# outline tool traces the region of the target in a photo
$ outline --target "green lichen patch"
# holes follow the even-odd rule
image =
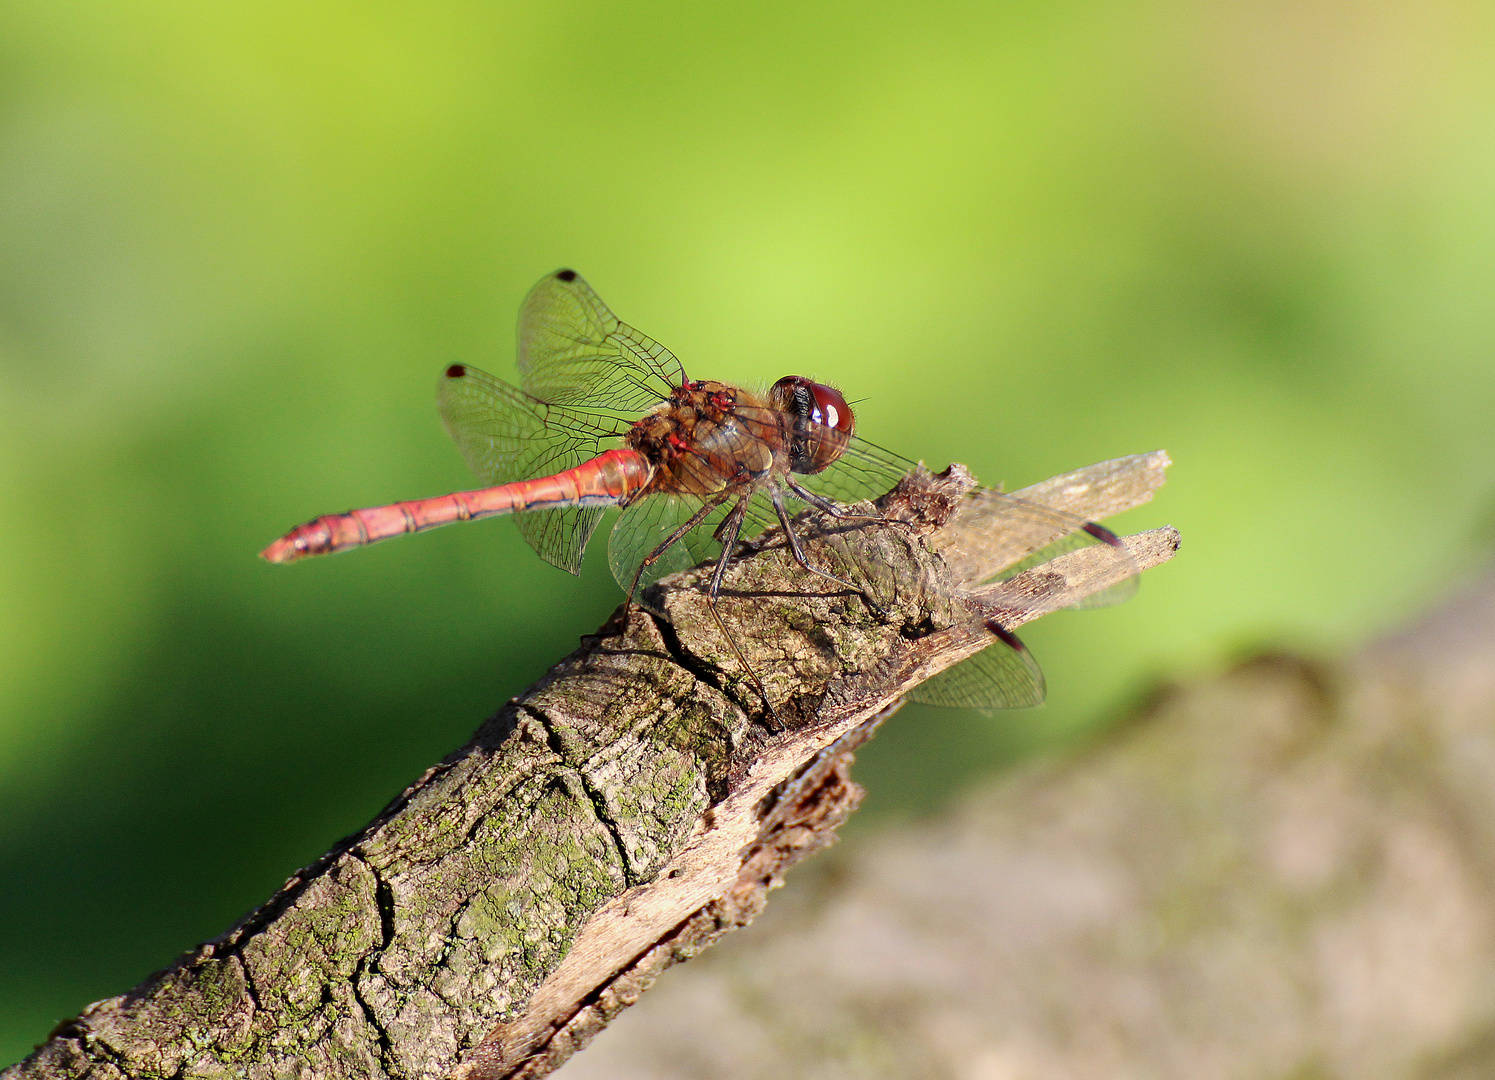
[[[358,844],[359,853],[386,877],[431,864],[468,844],[473,834],[493,818],[528,804],[527,793],[542,785],[562,760],[551,747],[543,726],[511,707],[506,716],[514,722],[507,736],[495,749],[471,744],[449,767],[428,778],[407,800],[400,812],[379,823]]]
[[[633,620],[624,637],[601,642],[592,654],[592,664],[569,668],[567,679],[544,684],[521,700],[525,709],[545,725],[552,747],[576,770],[599,819],[612,831],[625,860],[629,882],[648,881],[688,838],[694,821],[720,790],[731,749],[747,718],[669,658],[654,619],[640,615]]]
[[[387,882],[391,900],[392,938],[378,959],[367,996],[388,1023],[403,1030],[450,1029],[452,1038],[465,1045],[497,1021],[513,1014],[563,958],[585,918],[627,886],[621,858],[611,831],[599,820],[579,776],[567,769],[530,776],[478,823],[464,844],[445,854],[436,865],[392,874]]]
[[[163,1077],[180,1072],[201,1047],[208,1058],[227,1062],[251,1052],[262,1029],[239,960],[234,957],[214,957],[204,951],[190,964],[165,972],[136,1003],[128,1019],[115,1011],[101,1012],[89,1021],[89,1039],[102,1047],[130,1047],[119,1062],[132,1076]]]

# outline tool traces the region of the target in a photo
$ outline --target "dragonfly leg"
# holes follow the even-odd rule
[[[795,495],[810,506],[839,520],[856,520],[879,521],[885,520],[881,515],[855,513],[838,503],[806,488],[796,482],[791,475],[787,479],[787,485]]]
[[[710,585],[708,595],[713,604],[719,595],[727,567],[736,549],[749,501],[751,496],[745,496],[732,508],[714,534],[721,545],[722,550],[715,566]]]
[[[707,595],[707,605],[718,627],[728,642],[736,658],[755,684],[767,710],[767,725],[772,732],[782,730],[782,726],[762,680],[743,654],[734,636],[721,618],[717,608],[717,601],[727,568],[736,549],[748,506],[752,496],[751,492],[742,497],[723,520],[715,535],[722,545],[722,550],[713,573]]]
[[[865,588],[826,571],[817,568],[810,564],[805,555],[779,492],[770,489],[769,496],[781,524],[786,541],[792,556],[800,566],[811,573],[841,585],[859,595],[879,617],[887,617],[887,611],[870,596]],[[846,517],[865,517],[865,515],[848,515]]]
[[[721,498],[705,503],[684,523],[640,561],[628,590],[625,606],[625,613],[633,604],[644,571],[658,561],[666,551],[693,529],[721,504]]]
[[[742,497],[714,534],[722,542],[723,548],[712,577],[707,596],[707,605],[713,619],[727,641],[735,657],[752,680],[764,702],[770,730],[777,731],[782,729],[778,716],[756,671],[747,661],[734,636],[726,626],[717,608],[717,600],[726,569],[736,548],[750,497]],[[724,496],[705,503],[641,561],[630,586],[625,604],[625,623],[645,569],[657,562],[663,555],[725,501]]]

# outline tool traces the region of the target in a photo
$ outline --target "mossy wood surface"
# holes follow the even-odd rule
[[[720,611],[774,703],[778,722],[766,721],[759,691],[704,608],[703,573],[697,570],[662,582],[621,626],[616,620],[483,725],[471,742],[425,773],[364,829],[303,870],[247,919],[125,994],[92,1005],[0,1080],[40,1077],[538,1077],[550,1072],[647,988],[660,971],[754,917],[788,865],[826,843],[861,796],[847,774],[852,751],[917,683],[991,643],[987,617],[1011,628],[1115,584],[1098,551],[1081,549],[997,585],[975,588],[1021,556],[1004,550],[969,476],[958,465],[937,477],[916,473],[883,501],[888,523],[806,521],[808,558],[865,583],[876,605],[803,572],[770,533],[730,574]],[[1146,501],[1162,480],[1167,457],[1159,452],[1103,463],[1020,492],[1084,517],[1102,518]],[[1172,557],[1179,535],[1162,528],[1127,540],[1143,570]]]

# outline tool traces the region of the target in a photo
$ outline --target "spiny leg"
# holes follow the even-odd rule
[[[767,710],[768,726],[771,731],[782,730],[777,714],[762,680],[743,654],[734,636],[722,620],[717,607],[717,601],[726,570],[736,549],[752,493],[741,496],[714,534],[723,547],[713,573],[707,596],[708,609],[738,661],[757,687]]]
[[[791,475],[786,479],[787,485],[795,495],[810,506],[839,520],[857,520],[880,521],[890,520],[879,514],[866,514],[853,512],[836,502],[806,488],[795,481]]]
[[[887,611],[872,598],[865,588],[814,566],[807,560],[780,494],[777,490],[769,490],[769,496],[780,522],[791,555],[800,566],[811,573],[841,585],[859,595],[879,617],[886,617]],[[881,520],[867,515],[842,514],[846,517],[859,517],[871,520]]]
[[[708,594],[708,609],[739,662],[752,679],[763,698],[770,719],[769,728],[779,730],[777,714],[757,673],[746,660],[734,637],[726,627],[716,607],[716,599],[727,563],[736,546],[749,498],[743,496],[715,532],[717,539],[723,539],[723,553],[718,562]],[[707,501],[685,522],[641,560],[627,594],[623,621],[625,626],[644,571],[658,561],[668,549],[678,542],[723,503],[728,496],[724,495]]]
[[[625,625],[644,571],[658,561],[666,551],[698,525],[723,502],[724,497],[706,501],[686,522],[681,525],[641,560],[636,570],[625,600]]]

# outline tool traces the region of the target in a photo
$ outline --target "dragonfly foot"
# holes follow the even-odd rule
[[[765,712],[762,718],[763,727],[771,734],[778,734],[786,730],[786,725],[782,722],[772,704],[764,697]]]

